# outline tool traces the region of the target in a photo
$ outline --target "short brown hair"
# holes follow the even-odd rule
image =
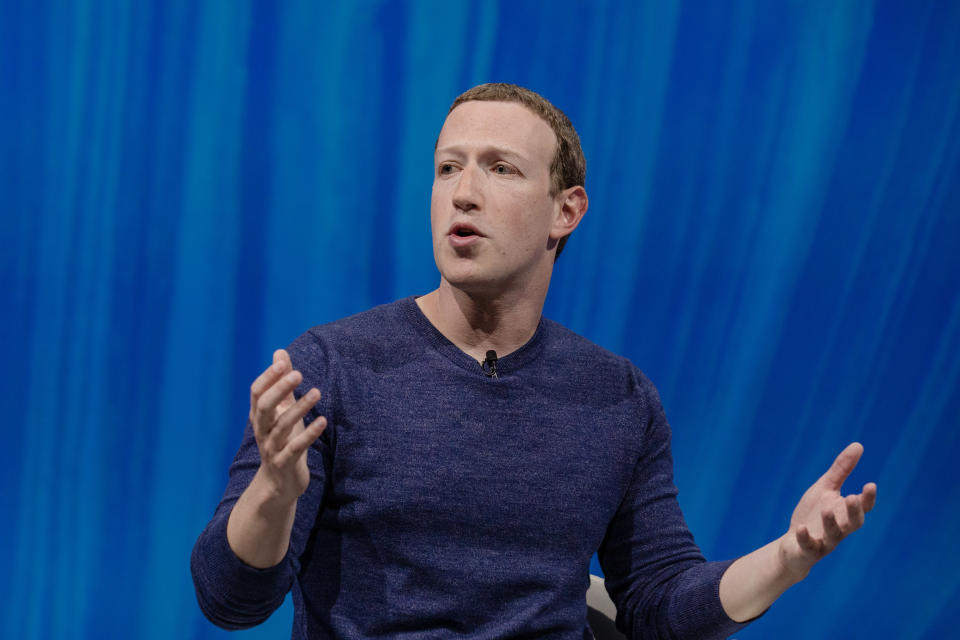
[[[539,94],[523,87],[506,83],[488,83],[476,86],[458,96],[449,109],[448,114],[461,104],[470,101],[491,101],[519,103],[540,117],[551,127],[557,139],[557,147],[550,167],[551,183],[550,195],[554,196],[562,190],[575,186],[585,186],[586,163],[579,137],[570,120],[563,112]],[[559,239],[555,256],[559,256],[569,236]]]

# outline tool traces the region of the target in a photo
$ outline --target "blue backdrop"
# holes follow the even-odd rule
[[[672,426],[680,501],[700,545],[713,560],[740,555],[783,533],[796,500],[848,441],[863,441],[866,455],[847,488],[878,482],[878,506],[865,525],[739,638],[949,637],[960,605],[960,483],[956,477],[960,407],[960,3],[891,1],[543,2],[43,2],[0,2],[0,239],[3,451],[0,544],[0,636],[7,638],[212,638],[226,635],[205,622],[196,605],[188,567],[189,550],[220,497],[244,424],[249,384],[273,352],[313,325],[436,286],[428,223],[433,143],[454,96],[480,81],[513,81],[543,93],[571,116],[586,149],[591,209],[558,263],[545,314],[636,362],[658,386]],[[285,637],[292,617],[289,602],[262,627],[233,638]]]

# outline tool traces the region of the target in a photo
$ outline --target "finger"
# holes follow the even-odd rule
[[[863,446],[857,442],[853,442],[844,449],[836,458],[829,469],[823,475],[820,479],[829,489],[838,490],[857,464],[863,452]]]
[[[288,352],[283,349],[276,349],[273,355],[273,359],[274,363],[278,363],[286,366],[286,368],[292,368],[292,364]]]
[[[872,510],[875,504],[877,493],[877,487],[875,483],[867,483],[863,488],[862,494],[863,498],[862,502],[864,513],[866,513]]]
[[[283,366],[285,371],[294,370],[292,362],[288,352],[283,349],[277,349],[274,354],[275,359]],[[281,410],[285,410],[289,406],[294,404],[295,400],[292,392],[285,396],[278,405]]]
[[[864,513],[861,496],[851,495],[844,499],[846,505],[848,525],[847,526],[847,532],[853,531],[861,527],[864,521]]]
[[[268,445],[270,449],[278,451],[284,447],[291,431],[317,403],[321,396],[319,390],[312,388],[298,400],[295,404],[284,411],[278,418],[274,427],[270,433]]]
[[[302,374],[298,371],[293,370],[287,373],[261,394],[257,401],[255,406],[258,413],[258,421],[264,423],[270,423],[259,425],[269,431],[274,425],[274,421],[271,416],[266,415],[275,411],[277,406],[285,397],[291,393],[302,380]]]
[[[824,530],[827,539],[833,541],[835,543],[840,541],[845,536],[837,521],[836,516],[832,510],[822,512],[822,518]]]
[[[819,555],[821,550],[822,543],[812,537],[808,529],[804,525],[800,525],[797,530],[796,535],[797,541],[801,548],[803,550],[809,553]]]
[[[257,377],[251,385],[251,407],[254,407],[260,395],[275,382],[284,372],[285,368],[284,363],[278,362],[275,354],[274,362]]]
[[[290,439],[286,446],[274,459],[277,466],[285,466],[298,459],[321,434],[327,426],[326,417],[320,416],[312,422],[300,433]]]

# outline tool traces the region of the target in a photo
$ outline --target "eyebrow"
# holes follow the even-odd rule
[[[512,159],[520,161],[524,161],[528,159],[519,153],[508,148],[494,145],[489,145],[480,148],[478,154],[482,157],[493,155],[499,156],[508,159]],[[460,145],[453,145],[440,148],[435,148],[435,154],[448,154],[458,156],[463,156],[468,155]]]

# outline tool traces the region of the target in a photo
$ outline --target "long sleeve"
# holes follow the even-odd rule
[[[670,430],[656,390],[647,378],[638,372],[639,391],[646,405],[643,446],[628,489],[599,550],[599,558],[606,576],[605,584],[617,608],[617,627],[629,637],[640,639],[668,638],[685,639],[724,638],[746,626],[729,619],[719,601],[719,583],[723,573],[732,561],[706,562],[684,520],[677,501],[677,489],[673,481],[673,462],[670,447]]]
[[[227,540],[227,523],[233,506],[251,481],[260,464],[259,451],[249,422],[241,445],[230,468],[228,485],[213,517],[196,542],[191,557],[191,570],[200,609],[211,622],[225,629],[240,629],[254,626],[266,620],[282,603],[300,571],[300,561],[322,505],[331,462],[329,439],[325,433],[307,450],[310,481],[306,491],[298,500],[295,519],[286,556],[276,566],[265,569],[252,568],[235,555]],[[312,386],[320,386],[317,362],[310,365],[298,357],[297,342],[290,349],[294,366],[304,374],[303,382],[294,394],[298,397]],[[306,418],[308,422],[318,415],[325,415],[325,404],[314,408]]]
[[[653,387],[633,365],[545,318],[528,344],[498,360],[498,378],[488,378],[471,357],[441,336],[411,298],[310,330],[288,349],[295,367],[305,375],[299,394],[315,385],[323,394],[317,409],[330,423],[309,454],[312,482],[298,505],[289,553],[278,566],[262,571],[243,565],[230,550],[225,533],[229,511],[260,465],[255,444],[249,432],[233,466],[224,499],[194,549],[193,572],[201,607],[212,621],[229,628],[250,626],[266,618],[290,590],[294,606],[293,637],[299,640],[333,637],[390,638],[406,633],[441,636],[455,629],[465,638],[546,637],[581,639],[588,635],[585,596],[590,558],[599,547],[610,590],[625,625],[639,638],[716,638],[741,628],[724,615],[716,591],[726,563],[706,563],[682,520],[673,483],[668,428]]]

